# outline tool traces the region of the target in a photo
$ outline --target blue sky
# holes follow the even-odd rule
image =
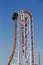
[[[7,65],[9,59],[9,55],[10,56],[12,51],[11,50],[13,49],[14,35],[14,23],[11,17],[12,17],[13,12],[17,12],[24,9],[30,11],[31,12],[33,16],[34,26],[34,44],[36,49],[40,49],[41,55],[41,65],[43,65],[43,57],[42,59],[43,55],[43,0],[0,0],[0,65]]]

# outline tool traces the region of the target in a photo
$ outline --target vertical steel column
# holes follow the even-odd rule
[[[38,50],[39,61],[39,65],[40,65],[40,51]]]
[[[25,10],[24,9],[24,13],[28,14],[30,16],[31,28],[31,36],[32,48],[32,65],[34,65],[34,37],[33,26],[32,18],[32,14],[29,12]]]
[[[25,39],[26,33],[26,24],[25,26],[26,22],[26,19],[24,15],[22,15],[22,45],[23,57],[23,64],[25,65],[26,64],[25,59],[26,61],[26,37]]]
[[[33,32],[34,34],[33,29],[33,23],[31,18],[31,34],[32,46],[32,65],[34,65],[34,35]]]

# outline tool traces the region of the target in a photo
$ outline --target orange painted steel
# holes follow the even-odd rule
[[[27,46],[26,48],[27,44],[26,46],[26,42],[23,41],[27,39],[23,36],[26,34],[26,24],[25,26],[26,22],[26,18],[24,17],[22,20],[22,24],[23,22],[22,27],[22,31],[23,29],[22,34],[22,49],[24,57],[26,58],[26,51],[25,53]],[[24,16],[23,14],[22,18]],[[25,46],[25,50],[24,48]],[[24,54],[25,54],[25,55],[24,56]]]
[[[13,58],[15,52],[16,46],[16,32],[17,20],[15,20],[15,29],[14,40],[14,45],[12,53],[8,63],[8,65],[10,65],[11,62]]]

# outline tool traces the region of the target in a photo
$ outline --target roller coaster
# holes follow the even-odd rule
[[[17,13],[14,13],[12,17],[12,18],[14,21],[14,32],[15,30],[14,35],[14,42],[13,49],[12,53],[8,62],[8,65],[34,65],[34,31],[33,22],[33,18],[32,14],[28,11],[24,10],[21,11]]]

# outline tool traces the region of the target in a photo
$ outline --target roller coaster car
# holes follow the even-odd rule
[[[14,13],[12,17],[13,21],[14,20],[16,19],[17,21],[18,15],[17,13]]]

